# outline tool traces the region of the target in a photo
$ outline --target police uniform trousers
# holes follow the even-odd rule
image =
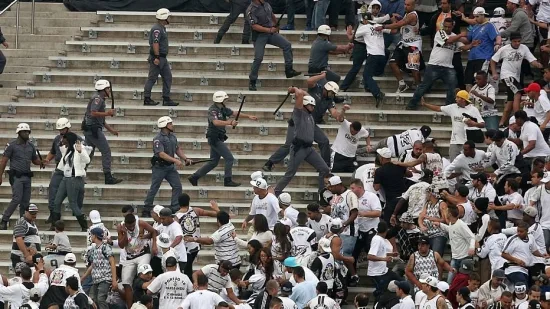
[[[1,50],[0,53],[0,74],[2,74],[6,65],[7,61],[5,56]]]
[[[321,128],[316,124],[314,131],[314,141],[318,144],[320,151],[321,156],[327,165],[330,165],[330,156],[331,152],[329,139]],[[283,161],[286,156],[290,153],[290,149],[295,135],[295,126],[288,125],[286,137],[285,144],[278,149],[269,159],[269,161],[275,164]]]
[[[293,55],[291,45],[289,41],[278,33],[258,33],[257,37],[253,43],[254,47],[254,59],[249,77],[250,80],[257,80],[260,67],[263,60],[266,45],[269,44],[283,49],[283,53],[285,65],[285,70],[292,68],[293,62]]]
[[[54,212],[54,205],[57,192],[60,185],[64,177],[64,172],[56,168],[52,174],[48,189],[48,206],[50,213]]]
[[[27,176],[23,176],[19,177],[14,177],[11,185],[12,189],[12,199],[3,214],[2,221],[8,222],[15,209],[19,206],[20,218],[24,215],[25,210],[28,206],[30,202],[31,194],[31,177]]]
[[[250,4],[250,1],[236,0],[230,0],[230,11],[223,24],[218,31],[217,38],[221,39],[229,29],[232,24],[237,20],[240,14],[246,15],[246,10]],[[251,27],[249,21],[249,19],[244,16],[244,24],[242,36],[242,42],[249,42],[251,34]]]
[[[165,179],[169,183],[172,188],[171,207],[173,211],[179,209],[178,199],[182,192],[182,186],[179,175],[176,168],[174,164],[169,165],[161,166],[157,163],[152,168],[152,173],[151,186],[148,192],[145,200],[144,205],[145,210],[151,211],[153,207],[153,202],[163,180]]]
[[[111,152],[110,147],[106,138],[102,130],[97,128],[97,135],[98,136],[94,137],[92,131],[84,131],[85,141],[86,145],[92,146],[92,151],[89,156],[91,161],[93,157],[95,152],[96,147],[98,148],[102,156],[102,167],[104,173],[111,173]]]
[[[63,177],[56,194],[54,205],[54,212],[57,214],[61,214],[61,205],[64,199],[68,197],[69,205],[75,217],[80,217],[82,213],[83,202],[85,190],[85,183],[83,177]]]
[[[286,187],[290,182],[295,175],[302,161],[305,161],[314,167],[319,173],[319,191],[324,187],[324,176],[329,173],[329,167],[313,147],[301,147],[297,149],[293,144],[290,149],[290,158],[288,164],[287,170],[284,176],[280,179],[275,188],[275,194],[278,196]]]
[[[224,171],[224,178],[232,178],[232,169],[234,161],[234,158],[230,150],[224,142],[217,137],[208,137],[208,143],[211,147],[210,152],[210,158],[212,161],[208,162],[195,172],[192,176],[197,178],[201,178],[217,166],[221,157],[223,157],[225,162]]]
[[[148,78],[144,87],[144,97],[151,98],[151,91],[158,78],[159,74],[162,78],[163,84],[162,92],[163,98],[169,98],[172,82],[172,75],[170,67],[166,57],[159,57],[159,64],[158,66],[153,63],[154,58],[150,57],[148,59],[149,65],[149,69]]]

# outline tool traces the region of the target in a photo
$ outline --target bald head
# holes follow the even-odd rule
[[[415,7],[415,0],[405,0],[405,10],[408,14],[409,13],[413,11],[414,11]]]

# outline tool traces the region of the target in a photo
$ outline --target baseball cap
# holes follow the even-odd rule
[[[24,262],[20,262],[16,264],[14,271],[16,274],[21,273],[22,269],[26,267],[28,267],[28,265]]]
[[[471,298],[470,293],[471,295],[470,289],[469,291],[468,287],[461,287],[457,292],[458,294],[462,296],[462,298],[463,298],[469,302]]]
[[[281,219],[278,221],[286,226],[291,227],[293,226],[292,221],[288,218],[285,217]]]
[[[483,182],[485,182],[487,181],[487,177],[485,173],[481,172],[480,173],[472,174],[470,174],[470,178],[473,180],[479,180]]]
[[[67,253],[64,258],[64,262],[69,263],[75,263],[76,261],[76,257],[74,253]]]
[[[338,230],[342,228],[343,227],[343,223],[341,219],[339,218],[335,218],[331,220],[330,227],[331,230]]]
[[[102,228],[92,228],[94,229],[90,230],[91,235],[93,235],[97,237],[98,239],[103,240],[104,234],[104,232]]]
[[[292,294],[293,285],[292,284],[290,281],[286,281],[281,287],[281,291],[290,294]]]
[[[162,248],[169,248],[170,246],[170,240],[169,235],[165,233],[161,233],[158,237],[157,235],[157,245]]]
[[[383,148],[379,149],[378,148],[377,152],[382,158],[391,159],[392,155],[392,153],[390,149],[386,147]]]
[[[440,281],[439,283],[438,281],[437,287],[441,292],[446,293],[449,289],[450,288],[448,283],[444,281]]]
[[[495,141],[499,141],[505,138],[505,135],[503,131],[498,130],[494,132],[493,136],[491,136],[491,140]]]
[[[470,100],[470,96],[468,92],[464,90],[461,90],[456,93],[456,97],[459,98],[466,100],[467,102],[471,102]],[[476,15],[475,12],[474,15]]]
[[[409,294],[410,292],[411,287],[409,283],[405,281],[399,281],[395,282],[396,287],[402,290],[405,294]]]
[[[473,14],[474,15],[488,15],[490,14],[486,13],[485,9],[482,7],[478,7],[474,9]]]
[[[420,130],[422,134],[425,138],[429,136],[431,133],[431,128],[429,126],[425,125],[423,125],[420,129]]]
[[[268,186],[266,180],[262,178],[259,178],[255,180],[251,180],[250,183],[251,185],[260,189],[264,189],[264,190],[268,188]]]
[[[159,216],[162,217],[172,217],[173,215],[173,213],[171,209],[167,207],[165,207],[159,212]]]
[[[515,116],[511,116],[509,119],[509,125],[515,124],[516,123],[516,119]]]
[[[332,176],[329,180],[329,185],[332,186],[340,184],[342,184],[342,180],[341,180],[340,176]]]
[[[279,202],[280,203],[284,205],[290,205],[291,203],[291,197],[289,193],[284,192],[280,194],[278,198]]]
[[[524,88],[524,91],[527,92],[533,91],[538,92],[540,92],[541,88],[541,87],[538,83],[534,83],[534,82],[530,84],[529,83],[528,87]]]
[[[156,205],[155,207],[154,205],[153,211],[156,215],[160,215],[161,210],[164,209],[164,206],[160,205]]]
[[[325,237],[323,237],[319,240],[318,244],[319,252],[322,253],[331,253],[332,251],[331,244],[331,240]]]
[[[486,213],[488,208],[489,203],[489,199],[484,197],[482,198],[477,198],[474,203],[475,208],[481,212],[484,213]]]
[[[297,261],[295,257],[289,257],[285,259],[283,263],[285,265],[283,266],[289,267],[291,268],[300,266],[300,265]]]
[[[100,213],[96,210],[91,210],[89,214],[90,221],[94,224],[100,223],[101,221]]]
[[[138,267],[137,272],[138,270],[138,274],[145,274],[153,271],[150,265],[148,264],[140,264]]]
[[[420,278],[418,282],[427,284],[432,287],[436,287],[437,289],[437,285],[439,281],[438,279],[432,276],[429,276],[425,279]]]
[[[505,274],[504,270],[500,269],[497,269],[493,271],[492,276],[493,277],[500,278],[504,279],[506,277]]]
[[[254,181],[258,179],[263,178],[263,176],[264,176],[262,171],[255,171],[257,172],[253,172],[250,177],[251,177],[251,180]]]
[[[38,208],[37,205],[33,204],[29,204],[26,209],[26,211],[33,212],[38,212]]]
[[[545,171],[543,178],[541,180],[542,183],[546,183],[550,181],[550,173],[546,172]]]
[[[538,212],[536,208],[532,206],[529,206],[525,208],[523,212],[527,215],[534,218],[535,217],[538,215]]]
[[[429,237],[424,235],[420,237],[419,236],[418,243],[419,244],[429,244]]]
[[[530,300],[528,304],[528,308],[531,309],[541,309],[540,301],[532,299],[534,300]]]
[[[522,282],[516,282],[514,288],[515,293],[522,294],[527,292],[527,287],[526,283]]]
[[[388,291],[392,292],[396,292],[397,288],[396,282],[398,281],[395,280],[393,280],[388,284],[388,288],[387,286]]]
[[[170,256],[172,257],[168,257],[165,263],[166,265],[166,267],[173,267],[177,265],[178,263],[176,259],[177,258]]]
[[[464,259],[466,260],[462,260],[460,268],[458,271],[461,273],[463,273],[468,274],[472,272],[474,267],[474,261],[471,259]]]
[[[29,297],[32,298],[42,297],[42,294],[40,288],[36,287],[34,287],[30,289],[29,293]]]

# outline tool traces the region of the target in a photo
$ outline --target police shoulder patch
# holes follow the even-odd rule
[[[101,100],[100,97],[96,97],[94,100],[94,104],[99,104]]]
[[[157,38],[160,36],[160,30],[155,30],[153,31],[153,35],[156,39]]]

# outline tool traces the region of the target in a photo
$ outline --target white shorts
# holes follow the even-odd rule
[[[151,259],[151,254],[144,254],[144,255],[130,260],[126,260],[121,262],[122,267],[121,276],[121,280],[123,285],[132,285],[134,279],[137,273],[137,269],[140,264],[149,264]]]

